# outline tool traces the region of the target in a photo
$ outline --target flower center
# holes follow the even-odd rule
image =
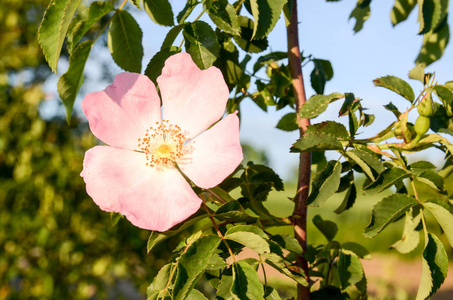
[[[155,126],[152,126],[147,130],[144,138],[138,139],[139,144],[138,145],[139,149],[145,153],[147,161],[146,165],[151,167],[158,166],[174,166],[174,161],[182,157],[183,155],[183,145],[186,140],[186,136],[178,125],[170,124],[168,120],[164,120],[161,122],[156,122]]]

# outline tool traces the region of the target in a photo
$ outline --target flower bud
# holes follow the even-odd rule
[[[430,127],[430,118],[422,115],[420,115],[416,120],[414,127],[417,137],[420,137],[427,133]]]
[[[431,92],[429,91],[426,95],[419,103],[417,109],[421,117],[422,116],[429,117],[433,115],[434,113],[432,99]]]

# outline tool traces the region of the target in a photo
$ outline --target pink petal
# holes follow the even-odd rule
[[[188,147],[189,153],[177,162],[182,171],[198,186],[202,188],[210,188],[215,186],[222,182],[226,177],[232,173],[243,159],[242,149],[240,145],[239,134],[239,120],[236,114],[230,114],[216,124],[211,128],[197,137],[184,147]]]
[[[163,118],[170,121],[171,123],[179,125],[182,129],[188,131],[188,138],[193,138],[219,120],[224,113],[229,94],[228,88],[219,69],[211,67],[206,70],[200,70],[192,60],[189,54],[185,53],[179,53],[168,58],[162,71],[162,75],[157,78],[162,97],[163,109]]]
[[[109,86],[103,91],[88,94],[84,99],[82,103],[82,108],[89,122],[90,128],[94,135],[104,142],[112,146],[127,149],[138,149],[137,144],[138,138],[143,138],[147,129],[161,119],[160,100],[154,85],[146,76],[134,73],[121,73],[116,76],[113,84]]]
[[[152,172],[147,172],[145,177],[138,186],[124,192],[119,199],[121,213],[126,216],[131,223],[138,227],[151,230],[161,231],[165,231],[177,224],[186,219],[198,210],[201,204],[201,199],[197,197],[188,183],[179,172],[174,168],[159,169],[151,168]]]
[[[146,166],[146,158],[143,153],[106,146],[96,146],[86,152],[83,164],[83,170],[81,174],[86,184],[87,193],[91,196],[94,201],[102,210],[120,212],[120,207],[118,199],[122,193],[138,184],[150,168]]]

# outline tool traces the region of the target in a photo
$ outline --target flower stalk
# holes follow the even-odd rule
[[[301,108],[306,102],[306,97],[302,71],[298,32],[297,0],[293,0],[293,4],[290,24],[287,29],[288,56],[291,73],[296,107],[297,123],[299,128],[300,136],[303,136],[305,130],[310,124],[310,120],[301,118],[299,112]],[[311,161],[311,155],[308,151],[300,153],[297,191],[295,198],[295,207],[292,218],[296,238],[300,244],[305,254],[307,247],[307,208],[306,204],[309,192]],[[310,299],[310,287],[298,284],[298,294],[297,299]],[[308,267],[308,263],[304,256],[299,256],[297,259],[299,266],[303,269],[307,282],[309,282]]]

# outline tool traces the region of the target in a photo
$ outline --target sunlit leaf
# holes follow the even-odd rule
[[[365,237],[372,238],[382,231],[385,227],[398,218],[402,215],[412,207],[418,204],[417,200],[413,197],[408,195],[402,194],[394,194],[385,198],[379,202],[373,207],[371,221],[369,225],[365,228],[364,233]]]
[[[354,9],[351,13],[349,19],[354,18],[357,20],[353,29],[356,33],[360,31],[362,29],[365,22],[369,17],[371,12],[370,13],[370,9],[369,5],[371,1],[372,0],[367,0],[363,1],[359,1]]]
[[[302,118],[310,118],[308,119],[314,118],[319,115],[327,109],[329,103],[333,102],[344,97],[344,95],[339,93],[333,93],[328,95],[314,95],[304,104],[299,112]]]
[[[171,263],[165,265],[159,270],[158,274],[154,278],[152,283],[148,286],[147,291],[148,300],[153,299],[153,300],[158,298],[159,293],[164,294],[160,291],[164,290],[168,283],[170,279],[170,276],[172,265]]]
[[[448,256],[441,241],[434,234],[428,233],[428,239],[423,254],[422,274],[419,289],[417,293],[416,300],[423,300],[428,298],[436,292],[445,280],[448,272]]]
[[[414,101],[415,97],[413,90],[409,84],[405,81],[397,77],[388,75],[390,76],[387,76],[383,77],[373,80],[373,83],[377,86],[383,87],[393,91],[402,96],[408,100],[412,103]]]
[[[68,30],[67,47],[69,52],[72,52],[79,42],[84,35],[88,32],[92,25],[98,21],[104,16],[113,10],[113,6],[111,2],[94,1],[89,6],[87,19],[80,20],[73,25],[72,23]],[[72,19],[76,21],[76,18]]]
[[[185,40],[185,46],[187,51],[190,55],[199,68],[206,69],[210,67],[214,62],[217,58],[219,54],[219,47],[216,35],[212,28],[206,23],[202,21],[196,21],[192,23],[186,24],[184,28],[183,33]]]
[[[173,14],[171,6],[168,0],[143,0],[144,9],[151,19],[158,24],[166,26],[172,26],[174,23],[173,18]]]
[[[407,19],[409,15],[415,6],[417,2],[416,0],[395,0],[390,16],[393,26],[394,26]]]
[[[345,242],[347,243],[342,243],[341,246],[342,251],[346,253],[349,251],[353,253],[359,257],[359,258],[366,259],[371,259],[371,255],[367,249],[362,245],[354,242]]]
[[[252,38],[256,40],[262,39],[268,35],[272,30],[280,17],[283,7],[287,0],[250,0],[250,5],[254,19],[255,23],[254,25]]]
[[[445,49],[449,42],[450,35],[448,22],[444,21],[446,22],[442,23],[438,30],[434,32],[430,32],[424,35],[423,40],[422,47],[418,56],[415,62],[418,64],[423,64],[425,67],[429,65],[433,62],[439,59],[443,54]]]
[[[142,39],[142,32],[137,22],[127,11],[122,10],[116,12],[111,21],[108,36],[108,46],[114,60],[120,67],[127,71],[139,73],[141,72],[143,52]]]
[[[83,83],[84,79],[84,68],[93,44],[93,41],[85,41],[78,46],[74,51],[70,57],[69,63],[69,67],[66,73],[59,78],[58,85],[58,92],[65,106],[66,110],[66,118],[69,124],[74,103],[80,88]]]
[[[362,265],[359,259],[356,255],[347,254],[340,250],[340,253],[338,263],[338,271],[340,282],[341,289],[344,291],[349,287],[357,283],[362,279],[364,275]]]
[[[419,224],[421,220],[422,214],[418,214],[414,219],[413,214],[411,208],[410,210],[406,212],[405,223],[403,232],[401,240],[398,241],[391,246],[393,248],[402,254],[406,254],[414,250],[418,245],[420,241],[420,233],[416,229]]]
[[[181,10],[177,16],[177,21],[179,24],[183,24],[183,23],[191,13],[198,4],[200,4],[201,3],[197,0],[187,0],[185,5],[183,9]]]
[[[191,245],[184,254],[180,257],[176,279],[173,291],[174,295],[174,299],[185,299],[189,294],[202,275],[204,271],[208,266],[211,257],[215,252],[221,241],[220,237],[216,235],[209,235],[200,238]]]
[[[241,36],[233,36],[234,40],[236,41],[237,45],[245,51],[251,53],[258,53],[266,50],[268,46],[268,42],[266,36],[261,39],[252,39],[254,24],[252,20],[248,18],[243,16],[239,16],[239,22],[241,29]]]
[[[395,167],[389,168],[380,173],[377,179],[366,186],[365,185],[363,189],[367,194],[372,195],[380,192],[388,188],[406,178],[410,177],[411,175],[410,173],[402,169]]]
[[[204,3],[205,10],[206,10],[210,18],[217,27],[227,33],[234,35],[240,35],[241,31],[237,14],[235,8],[225,0],[206,0]]]
[[[262,230],[255,226],[249,225],[240,225],[230,228],[224,235],[225,239],[232,240],[245,246],[259,253],[269,253],[270,251],[269,245],[267,241],[266,242],[267,237]]]
[[[443,230],[451,246],[453,247],[453,215],[447,208],[446,204],[439,201],[433,200],[429,200],[422,205],[429,210],[434,216]]]
[[[307,200],[307,205],[314,206],[319,206],[323,204],[327,199],[337,191],[340,184],[341,171],[342,167],[340,162],[336,161],[330,161],[322,171],[316,174],[314,178],[311,186],[311,190],[309,196]]]
[[[264,295],[264,289],[260,281],[257,273],[254,268],[247,263],[243,261],[239,261],[233,265],[233,284],[231,290],[235,297],[235,299],[248,300],[263,299]]]
[[[65,37],[71,21],[81,1],[82,0],[52,0],[50,3],[45,13],[38,32],[38,41],[42,48],[46,59],[52,71],[56,73],[59,58]]]

